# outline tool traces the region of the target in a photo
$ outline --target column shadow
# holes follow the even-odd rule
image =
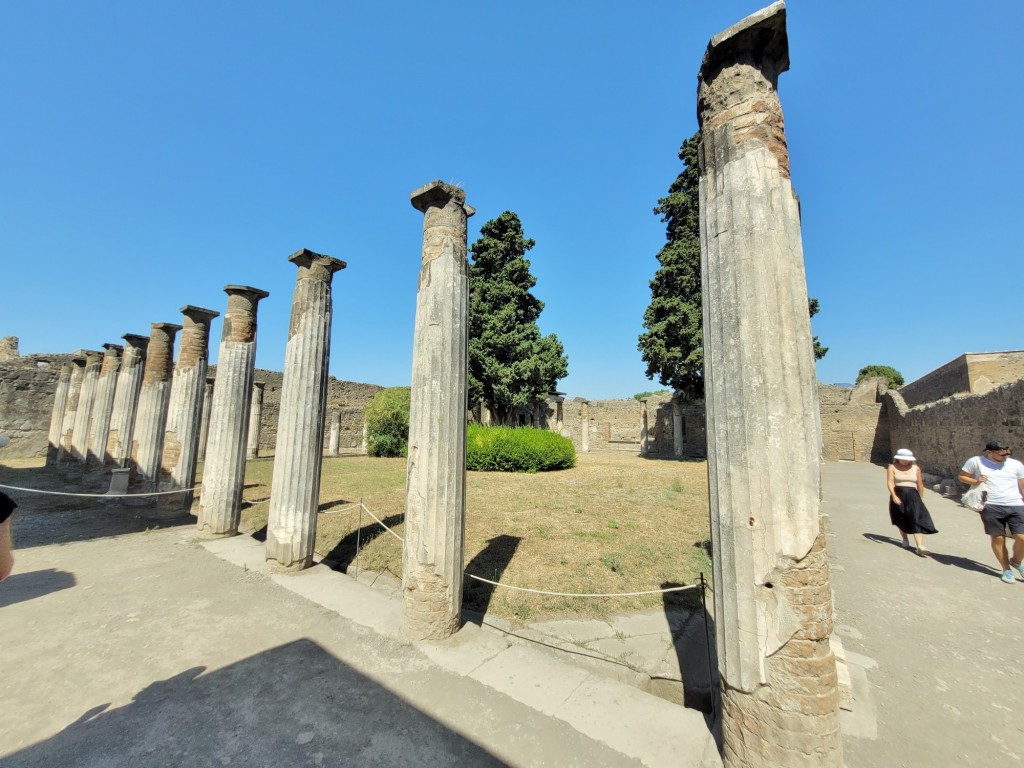
[[[42,570],[21,573],[16,572],[7,578],[0,586],[0,609],[21,602],[26,602],[51,593],[74,587],[77,581],[73,573],[51,568]]]
[[[463,587],[463,604],[464,620],[480,624],[489,606],[496,588],[492,585],[470,577],[470,574],[498,582],[512,560],[522,539],[517,536],[502,534],[488,540],[487,545],[466,565]]]
[[[654,684],[663,689],[680,688],[681,690],[667,690],[668,698],[682,702],[685,707],[698,710],[707,714],[718,711],[718,666],[715,642],[715,630],[713,617],[703,606],[700,588],[690,590],[663,593],[663,603],[680,675],[680,679],[669,679],[651,680]],[[687,585],[677,582],[665,582],[660,585],[663,590]]]
[[[322,564],[340,572],[346,572],[356,559],[359,550],[377,538],[382,535],[390,535],[384,528],[371,518],[364,515],[364,519],[369,519],[368,523],[360,527],[343,537],[324,557]],[[384,524],[392,528],[404,521],[404,514],[395,514],[382,519]],[[340,505],[352,502],[339,502]],[[327,507],[322,506],[321,511]]]
[[[129,704],[112,709],[108,702],[95,705],[53,737],[3,757],[6,768],[47,768],[58,765],[100,766],[118,768],[157,765],[198,766],[237,765],[252,766],[379,765],[412,766],[434,764],[464,768],[505,766],[496,756],[340,660],[314,642],[302,638],[213,671],[198,665],[165,680],[156,681],[137,693]]]

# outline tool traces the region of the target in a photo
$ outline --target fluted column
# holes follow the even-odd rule
[[[70,361],[63,365],[60,371],[56,385],[49,429],[46,465],[52,465],[56,463],[60,452],[62,441],[62,430],[65,411],[67,407],[72,373],[74,366]]]
[[[673,456],[676,458],[681,458],[683,454],[684,444],[684,425],[682,407],[678,393],[672,397],[671,405],[673,438]]]
[[[784,3],[778,2],[712,38],[700,68],[697,109],[702,141],[699,158],[705,382],[716,640],[723,699],[722,733],[726,766],[842,766],[836,666],[828,641],[832,628],[831,598],[824,539],[819,522],[820,425],[800,230],[799,204],[792,187],[782,112],[777,91],[778,77],[789,65]]]
[[[71,456],[76,463],[85,464],[88,448],[90,425],[97,384],[103,360],[103,353],[95,350],[85,350],[86,360],[73,428],[71,444]]]
[[[166,425],[173,370],[173,347],[176,334],[183,326],[169,323],[152,323],[134,429],[132,458],[135,480],[147,490],[156,490],[159,479],[164,432]]]
[[[590,430],[589,401],[584,400],[581,406],[581,452],[585,453],[589,452],[589,436]]]
[[[106,452],[117,381],[124,346],[109,343],[103,345],[105,350],[97,382],[89,431],[88,451],[86,461],[88,465],[103,467],[107,458]]]
[[[640,401],[640,455],[645,457],[648,453],[648,413],[647,400]]]
[[[197,454],[199,461],[204,461],[205,459],[209,430],[210,416],[213,394],[214,380],[208,378],[204,387],[204,394],[201,418],[199,445]]]
[[[332,275],[346,266],[343,261],[303,249],[288,257],[298,268],[292,308],[280,402],[266,544],[266,559],[279,568],[300,569],[311,565],[315,540],[325,419],[332,309]]]
[[[181,308],[183,320],[177,365],[174,370],[163,442],[160,478],[160,491],[193,489],[195,482],[201,419],[208,366],[210,322],[221,314],[215,311],[190,305]],[[163,496],[163,506],[187,511],[191,509],[194,493],[189,490],[183,490],[182,495]]]
[[[251,459],[258,458],[261,429],[263,399],[265,383],[261,382],[255,382],[252,389],[250,406],[246,458]]]
[[[265,291],[247,286],[229,285],[223,288],[228,295],[209,420],[209,429],[197,523],[200,533],[205,536],[232,536],[238,533],[245,468],[245,458],[256,350],[258,302],[270,294]]]
[[[62,419],[61,434],[57,458],[58,462],[68,462],[73,460],[72,443],[75,422],[77,417],[78,405],[80,399],[86,364],[85,352],[79,350],[70,361],[72,367],[67,401],[65,411]]]
[[[414,331],[408,451],[403,584],[405,627],[410,636],[417,639],[444,639],[459,628],[462,600],[466,465],[466,414],[468,406],[467,341],[468,328],[467,219],[475,211],[465,203],[465,191],[437,180],[411,193],[412,206],[424,213],[422,253]]]
[[[117,378],[106,452],[109,464],[122,468],[127,468],[130,460],[135,419],[149,338],[134,334],[126,334],[122,337],[125,342],[120,368]]]

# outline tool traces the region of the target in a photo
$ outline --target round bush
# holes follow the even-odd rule
[[[367,431],[367,451],[370,456],[381,457],[393,457],[406,456],[409,424],[410,388],[405,386],[380,390],[367,405],[365,411]]]
[[[546,430],[527,427],[490,427],[472,423],[468,425],[467,442],[467,469],[477,471],[532,472],[566,469],[575,466],[576,454],[573,444],[568,438]]]

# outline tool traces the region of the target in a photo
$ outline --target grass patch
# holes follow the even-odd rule
[[[529,474],[474,472],[468,474],[465,543],[466,571],[498,582],[545,591],[568,593],[614,593],[659,589],[668,584],[693,584],[702,570],[709,579],[711,572],[706,546],[709,534],[705,463],[661,461],[616,454],[579,454],[576,467],[556,472]],[[357,563],[360,568],[401,576],[401,542],[384,532],[366,514],[348,506],[362,500],[369,509],[402,536],[405,495],[405,458],[325,457],[321,481],[321,513],[318,518],[316,551],[345,567]],[[494,588],[467,578],[464,592],[467,608],[490,611],[516,623],[566,617],[599,617],[664,606],[661,595],[606,599],[586,599],[536,595]],[[266,524],[273,460],[260,458],[247,464],[243,527],[256,531]],[[687,606],[700,598],[683,592],[668,598]]]

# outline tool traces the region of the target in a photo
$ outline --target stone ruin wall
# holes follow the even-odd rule
[[[1024,438],[1024,379],[994,388],[983,394],[958,394],[929,403],[912,407],[908,406],[900,392],[886,391],[882,397],[889,414],[889,426],[893,448],[910,448],[919,459],[922,468],[926,473],[949,479],[956,477],[965,460],[980,453],[989,439],[1005,440],[1016,449]]]
[[[2,454],[9,457],[46,456],[49,427],[57,378],[63,365],[72,358],[73,354],[36,354],[0,360],[0,433],[10,435],[11,441]],[[362,448],[363,408],[383,386],[343,381],[330,377],[328,384],[328,406],[324,445],[327,446],[333,411],[341,411],[341,429],[340,452],[345,453],[360,453]],[[257,368],[255,378],[256,382],[265,382],[261,420],[259,451],[261,456],[270,456],[274,454],[283,373]],[[216,366],[210,366],[208,377],[215,378]]]
[[[964,393],[983,394],[998,386],[1024,379],[1024,352],[1020,351],[964,354],[900,388],[899,391],[908,407],[914,407]]]

